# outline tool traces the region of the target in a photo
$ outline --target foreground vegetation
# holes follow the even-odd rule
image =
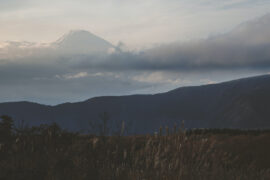
[[[129,136],[106,136],[84,135],[63,131],[55,124],[29,128],[13,128],[11,118],[4,116],[0,125],[0,179],[89,179],[94,180],[102,179],[106,180],[115,179],[147,179],[166,179],[170,180],[179,179],[208,179],[206,180],[217,179],[270,179],[270,131],[263,131],[217,130],[190,130],[186,132],[182,129],[174,128],[170,134],[168,127],[165,131],[161,128],[158,134],[153,135]]]

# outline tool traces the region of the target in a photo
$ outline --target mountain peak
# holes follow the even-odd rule
[[[85,38],[99,38],[99,37],[88,31],[84,30],[72,30],[70,31],[62,36],[62,37],[57,40],[56,42],[60,43],[69,39],[74,38],[72,39]]]
[[[84,30],[72,30],[64,35],[55,42],[53,43],[57,48],[61,50],[65,53],[85,54],[100,53],[108,53],[112,48],[113,50],[114,46],[109,42],[99,37],[88,31]]]

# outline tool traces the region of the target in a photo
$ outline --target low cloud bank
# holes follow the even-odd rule
[[[69,43],[68,49],[69,53],[62,47],[60,52],[56,47],[49,44],[39,44],[24,42],[8,42],[0,45],[0,80],[1,84],[0,97],[0,101],[19,100],[29,99],[49,103],[56,103],[70,97],[70,101],[79,100],[93,96],[104,95],[114,95],[129,94],[133,92],[144,92],[143,89],[148,89],[159,88],[160,91],[184,85],[194,84],[203,82],[208,83],[215,82],[215,79],[210,79],[204,75],[208,72],[229,71],[245,71],[245,74],[260,73],[270,72],[270,13],[258,19],[244,23],[239,26],[229,33],[194,42],[164,45],[139,52],[132,52],[124,50],[119,46],[114,46],[91,34],[91,38],[95,38],[95,42],[101,41],[99,53],[91,53],[74,52],[70,53],[73,43]],[[87,41],[82,52],[87,52],[86,49],[91,47]],[[184,77],[188,72],[189,75],[193,73],[198,75],[191,78]],[[75,42],[74,47],[80,41],[72,39],[71,42]],[[85,32],[84,37],[89,35]]]

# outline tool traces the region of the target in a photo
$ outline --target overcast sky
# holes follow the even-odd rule
[[[99,0],[0,0],[0,41],[13,40],[21,40],[44,42],[50,42],[55,40],[68,31],[74,29],[84,29],[98,35],[115,44],[121,41],[128,45],[131,48],[139,48],[148,47],[153,45],[178,41],[186,41],[192,39],[203,38],[228,31],[242,22],[264,15],[270,11],[270,1],[268,0],[180,0]]]
[[[140,0],[73,0],[49,0],[45,1],[37,0],[0,0],[0,102],[25,100],[48,104],[58,104],[67,101],[71,102],[84,100],[95,96],[110,95],[121,95],[139,93],[155,93],[167,91],[182,86],[209,84],[245,77],[270,73],[270,1],[262,0],[230,0],[226,1],[216,0],[150,0],[146,1]],[[79,31],[68,31],[82,29]]]

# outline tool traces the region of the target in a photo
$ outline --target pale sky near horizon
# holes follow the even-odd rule
[[[159,44],[186,41],[203,38],[229,31],[240,23],[262,16],[270,11],[270,1],[266,0],[230,0],[226,1],[218,0],[150,0],[146,1],[142,0],[89,0],[45,0],[0,0],[0,42],[7,41],[22,41],[45,42],[50,42],[54,41],[70,30],[79,29],[87,30],[115,44],[120,41],[125,43],[129,48],[142,48]]]

